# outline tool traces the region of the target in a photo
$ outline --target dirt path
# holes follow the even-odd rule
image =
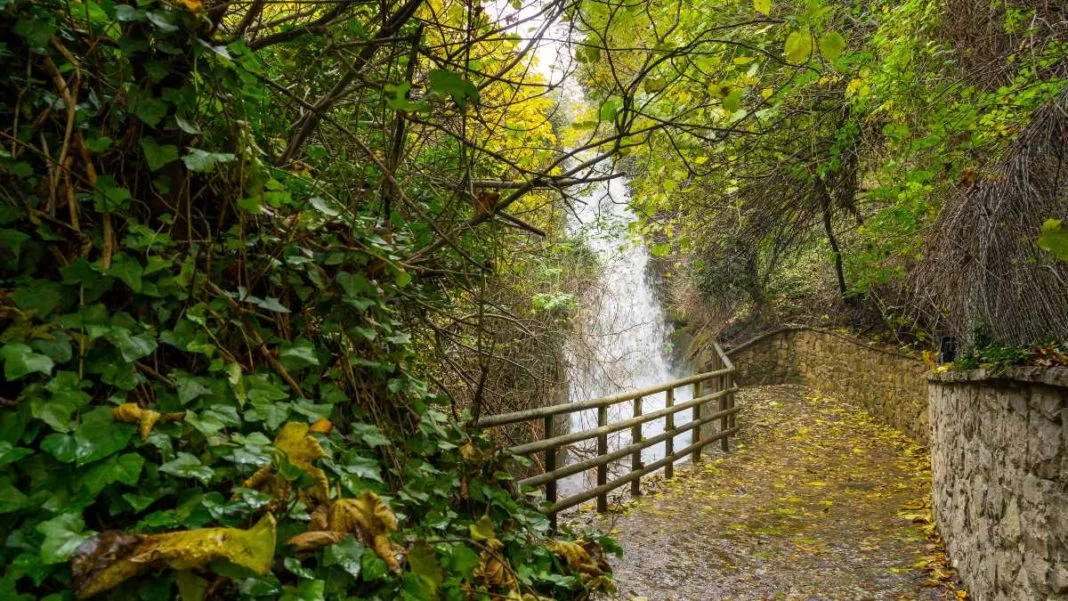
[[[736,449],[730,455],[708,458],[694,469],[682,471],[673,482],[662,482],[640,500],[624,506],[620,512],[595,518],[620,541],[625,556],[614,564],[621,599],[645,598],[651,601],[796,601],[933,600],[966,598],[952,586],[941,548],[934,539],[929,520],[929,458],[925,451],[897,432],[874,423],[867,414],[798,386],[776,386],[745,390],[740,402],[744,407],[738,422],[745,427]]]

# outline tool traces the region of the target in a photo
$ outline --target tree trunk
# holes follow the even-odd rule
[[[838,286],[841,297],[845,300],[846,294],[848,290],[844,275],[842,255],[833,229],[832,210],[831,199],[828,191],[823,181],[816,181],[817,193],[820,197],[822,203],[823,215],[823,222],[826,235],[832,250],[833,260]]]

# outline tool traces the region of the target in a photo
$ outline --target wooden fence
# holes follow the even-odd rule
[[[736,368],[717,343],[711,371],[668,382],[651,387],[587,401],[574,402],[484,417],[478,420],[478,427],[489,428],[543,419],[544,439],[511,447],[511,451],[518,455],[544,454],[544,472],[518,481],[521,486],[544,486],[546,502],[543,511],[550,515],[555,528],[556,514],[596,497],[598,512],[607,512],[608,492],[630,483],[632,496],[640,495],[640,478],[663,467],[667,478],[673,477],[674,463],[688,456],[696,463],[704,446],[719,440],[724,451],[729,450],[729,437],[738,431],[735,416],[739,408],[734,405]],[[597,428],[555,435],[557,416],[597,408],[598,423]],[[557,497],[557,480],[593,468],[597,469],[597,486],[563,499]],[[597,456],[560,467],[556,465],[561,447],[592,438],[597,438]],[[608,434],[630,428],[631,442],[626,446],[609,452]],[[632,404],[633,418],[608,422],[609,407],[627,402]],[[662,442],[666,445],[664,457],[647,465],[643,464],[641,450]],[[643,413],[642,398],[665,392],[665,408]],[[624,475],[608,481],[609,465],[630,455],[630,470]],[[665,419],[664,433],[644,439],[641,431],[642,425],[661,418]],[[693,385],[692,399],[675,405],[675,390]],[[691,443],[682,449],[674,450],[675,437],[688,430],[692,431]],[[675,424],[675,414],[688,409],[693,409],[691,422]],[[720,401],[714,411],[709,405],[713,401]],[[710,427],[718,419],[718,430]]]

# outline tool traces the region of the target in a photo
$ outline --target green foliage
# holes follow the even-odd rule
[[[1038,246],[1042,249],[1052,253],[1059,259],[1063,261],[1068,261],[1068,228],[1063,224],[1063,220],[1057,219],[1047,219],[1043,224],[1038,241]]]
[[[821,302],[830,296],[815,288],[829,281],[836,296],[865,315],[877,312],[885,325],[917,339],[928,325],[914,318],[933,309],[920,306],[909,279],[920,271],[944,199],[968,194],[973,186],[1001,177],[982,168],[1000,160],[1026,129],[1036,111],[1065,92],[1064,42],[1057,10],[1024,2],[1000,2],[986,14],[953,11],[933,0],[906,0],[896,3],[825,0],[785,3],[702,0],[684,5],[653,1],[641,11],[582,5],[584,29],[602,47],[612,68],[585,67],[584,81],[604,108],[612,98],[629,109],[614,125],[644,132],[627,161],[641,236],[659,243],[666,234],[686,243],[666,247],[676,258],[688,261],[706,300],[738,306],[736,292],[743,292],[742,307],[762,307],[767,299],[788,295],[768,288],[821,238],[826,241],[823,266],[810,287]],[[1056,233],[1041,237],[1043,247],[1058,246]],[[773,23],[754,17],[754,13],[775,16]]]
[[[0,105],[6,142],[0,156],[0,398],[0,588],[8,599],[72,599],[71,556],[90,537],[139,535],[217,526],[247,528],[268,512],[276,516],[279,542],[270,574],[262,575],[228,562],[130,579],[100,599],[202,598],[208,588],[216,599],[486,599],[513,591],[478,574],[481,547],[470,541],[472,524],[491,523],[499,553],[516,571],[516,594],[584,599],[587,585],[546,548],[548,521],[513,489],[510,461],[421,381],[422,350],[403,318],[407,308],[441,305],[441,286],[420,276],[424,268],[401,261],[431,244],[429,222],[389,215],[396,230],[382,236],[381,217],[350,179],[316,180],[300,169],[278,167],[271,146],[287,132],[266,83],[287,69],[285,56],[302,52],[300,43],[253,52],[243,41],[221,39],[198,1],[132,3],[19,0],[0,3],[0,79],[11,92]],[[317,508],[376,492],[400,522],[391,542],[406,561],[396,572],[367,542],[351,538],[304,553],[284,541],[306,530]],[[464,107],[480,101],[477,87],[457,75],[434,70],[429,89]],[[286,423],[328,424],[309,436],[322,454],[301,460],[277,438]]]

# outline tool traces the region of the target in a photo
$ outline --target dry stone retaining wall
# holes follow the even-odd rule
[[[908,434],[925,445],[929,442],[930,423],[928,413],[927,388],[924,376],[926,368],[922,361],[906,355],[877,348],[855,339],[834,332],[811,328],[782,328],[727,351],[738,370],[738,378],[742,386],[794,382],[804,384],[825,394],[861,406],[879,420]]]
[[[982,370],[950,372],[929,378],[932,431],[931,439],[934,511],[951,560],[975,601],[1068,601],[1068,369],[1015,368],[994,375]]]

